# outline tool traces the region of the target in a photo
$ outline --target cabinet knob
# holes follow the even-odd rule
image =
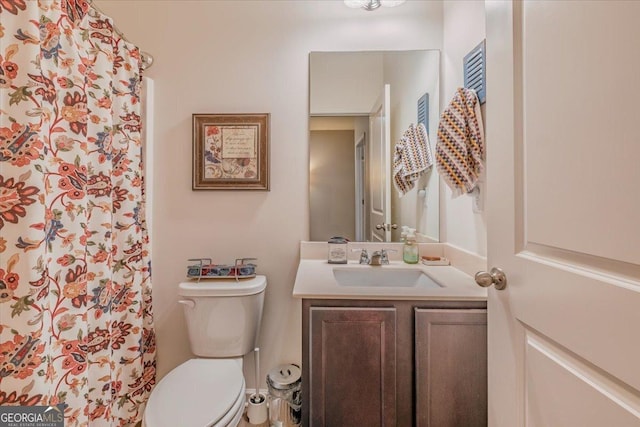
[[[504,290],[507,284],[507,279],[505,274],[503,270],[499,268],[495,267],[490,270],[490,272],[482,271],[477,272],[475,276],[475,280],[478,285],[482,287],[488,287],[494,284],[497,290]]]

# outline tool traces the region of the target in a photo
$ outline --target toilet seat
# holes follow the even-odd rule
[[[178,426],[191,427],[235,427],[242,416],[245,404],[245,383],[242,370],[238,362],[232,359],[192,359],[177,367],[164,377],[152,392],[145,410],[144,423],[145,427],[174,427]]]

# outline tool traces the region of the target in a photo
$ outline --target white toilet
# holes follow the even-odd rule
[[[244,355],[253,351],[255,347],[261,322],[265,288],[267,283],[265,276],[258,275],[254,278],[239,280],[208,280],[179,283],[180,303],[184,305],[184,309],[191,348],[196,357],[175,368],[160,381],[151,394],[145,410],[143,426],[150,427],[236,427],[242,417],[245,405],[245,384],[242,367]]]

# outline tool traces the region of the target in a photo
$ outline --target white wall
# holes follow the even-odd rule
[[[347,8],[340,1],[143,1],[96,0],[99,7],[115,19],[116,24],[129,38],[154,56],[155,62],[147,74],[155,81],[154,163],[155,179],[153,263],[153,290],[160,377],[191,356],[181,309],[177,302],[177,284],[185,278],[186,259],[211,255],[218,262],[232,262],[236,257],[253,256],[258,257],[258,271],[268,277],[261,342],[261,365],[265,370],[283,362],[301,362],[301,323],[300,302],[291,297],[298,261],[300,241],[308,238],[308,56],[311,51],[332,51],[442,48],[442,3],[438,1],[410,1],[400,7],[369,12]],[[191,191],[191,113],[271,112],[271,192]],[[246,358],[245,369],[252,387],[252,358]]]
[[[337,54],[333,52],[315,52],[310,57],[310,115],[337,115],[368,114],[376,101],[383,83],[383,54],[379,52],[368,52],[357,55],[348,52]]]
[[[468,1],[444,1],[443,36],[443,60],[442,97],[441,104],[443,108],[448,104],[455,93],[456,89],[464,85],[463,70],[463,57],[485,38],[485,6],[483,1],[472,0]],[[482,256],[486,256],[486,220],[484,212],[480,213],[473,213],[472,197],[464,195],[452,200],[450,189],[441,181],[440,206],[440,239],[450,244]],[[487,93],[487,99],[490,103],[491,94]],[[481,186],[481,193],[485,187]]]

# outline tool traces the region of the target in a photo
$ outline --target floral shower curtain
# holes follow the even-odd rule
[[[155,382],[155,338],[152,323],[149,247],[144,214],[144,188],[141,159],[140,74],[140,51],[114,32],[111,20],[92,9],[85,0],[0,0],[0,405],[64,405],[65,426],[132,426],[141,419],[143,406]]]

